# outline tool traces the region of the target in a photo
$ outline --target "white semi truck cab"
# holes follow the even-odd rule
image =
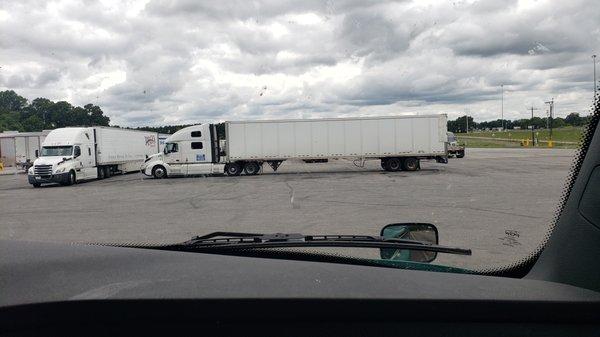
[[[64,128],[51,131],[44,141],[38,158],[34,161],[33,165],[28,171],[28,177],[29,183],[38,188],[42,183],[60,183],[64,185],[72,185],[78,180],[97,178],[97,171],[95,165],[93,130],[86,128]]]
[[[141,169],[144,174],[158,178],[164,178],[168,176],[177,176],[224,173],[225,163],[221,162],[219,148],[216,143],[217,138],[216,133],[216,125],[212,124],[202,124],[188,127],[178,131],[166,139],[164,149],[161,153],[155,154],[146,159]]]
[[[447,164],[448,153],[446,115],[397,116],[326,119],[241,121],[195,125],[181,129],[166,139],[164,151],[147,158],[140,169],[145,175],[161,178],[172,176],[215,174],[239,175],[243,173],[253,175],[260,173],[265,162],[275,171],[283,161],[290,159],[298,159],[306,162],[319,161],[325,162],[329,159],[372,160],[379,160],[383,169],[387,171],[396,171],[400,170],[413,171],[420,169],[420,160],[428,159]]]

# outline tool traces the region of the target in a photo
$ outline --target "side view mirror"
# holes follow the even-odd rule
[[[168,152],[167,147],[164,147],[163,152],[165,155],[169,153]]]
[[[35,157],[38,158],[39,156],[39,150],[35,150]]]
[[[398,223],[396,224],[389,224],[382,228],[380,235],[381,237],[408,240],[412,240],[426,244],[437,245],[439,241],[438,231],[435,225],[423,223]],[[437,252],[414,250],[409,250],[382,248],[380,251],[380,259],[397,260],[426,263],[432,262],[437,256]]]
[[[76,158],[80,156],[81,155],[81,151],[79,147],[78,149],[77,146],[74,151],[74,158]]]

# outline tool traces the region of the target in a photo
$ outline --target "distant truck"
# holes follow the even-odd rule
[[[387,171],[415,171],[420,169],[420,160],[428,159],[447,164],[447,115],[422,115],[420,116],[405,116],[322,119],[243,121],[233,121],[216,124],[204,124],[187,127],[175,133],[166,140],[164,151],[148,158],[140,169],[145,174],[157,178],[203,174],[252,175],[259,174],[266,162],[275,172],[282,162],[289,159],[296,159],[312,162],[324,162],[330,159],[345,159],[358,160],[362,163],[367,160],[379,160],[383,169]]]
[[[450,132],[447,133],[448,141],[448,156],[454,156],[457,158],[463,158],[465,155],[465,147],[459,144],[456,137],[454,133]]]
[[[44,139],[39,156],[28,171],[28,180],[31,185],[38,187],[45,183],[59,183],[63,185],[71,185],[82,180],[107,178],[116,173],[125,173],[139,170],[140,166],[148,156],[155,154],[159,151],[159,141],[157,132],[150,132],[108,127],[71,127],[52,130]]]

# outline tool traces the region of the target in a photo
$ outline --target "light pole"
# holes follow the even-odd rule
[[[503,93],[504,95],[503,86],[504,86],[502,83],[501,88],[502,93],[501,96],[501,117],[502,131],[506,130],[505,129],[504,125],[503,110]]]
[[[545,102],[545,104],[549,104],[549,108],[548,117],[547,123],[549,128],[549,140],[552,141],[552,124],[554,109],[554,100],[553,98],[549,101]]]

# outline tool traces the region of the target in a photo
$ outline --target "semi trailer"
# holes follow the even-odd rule
[[[107,127],[69,127],[52,130],[44,139],[41,150],[37,155],[38,157],[28,171],[28,180],[31,185],[38,187],[45,183],[59,183],[63,185],[70,185],[83,180],[107,178],[116,173],[124,173],[137,171],[146,158],[160,151],[158,133]]]
[[[167,138],[164,151],[147,158],[140,169],[145,175],[161,178],[176,176],[216,174],[239,175],[243,173],[250,175],[260,174],[265,163],[275,172],[285,160],[296,159],[311,162],[324,162],[331,159],[343,159],[358,160],[362,163],[367,160],[380,160],[382,169],[389,171],[413,171],[420,170],[420,160],[435,160],[441,163],[447,163],[447,115],[432,115],[371,117],[323,119],[234,121],[212,124],[201,124],[183,128]]]

